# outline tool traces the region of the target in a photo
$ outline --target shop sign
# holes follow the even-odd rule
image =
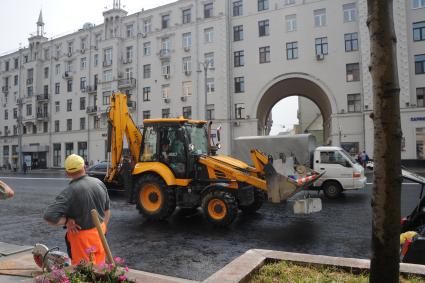
[[[425,121],[425,117],[412,117],[411,116],[410,121]]]

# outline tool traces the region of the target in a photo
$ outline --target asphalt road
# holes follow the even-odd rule
[[[113,255],[123,257],[131,268],[190,279],[203,280],[222,267],[249,249],[256,248],[337,256],[368,258],[370,250],[371,220],[370,198],[371,186],[364,190],[346,193],[343,199],[332,201],[323,198],[323,211],[310,215],[293,215],[291,202],[284,204],[267,204],[253,216],[240,215],[231,227],[218,229],[207,224],[200,211],[189,214],[177,210],[168,221],[158,222],[146,221],[138,212],[135,207],[127,204],[124,195],[117,193],[111,193],[112,205],[112,217],[107,236]],[[67,181],[63,179],[47,178],[43,179],[17,177],[1,178],[13,187],[16,193],[15,198],[0,202],[0,241],[14,244],[31,245],[40,242],[52,247],[58,246],[65,251],[64,238],[65,231],[61,228],[49,226],[42,221],[43,210],[66,185]],[[403,188],[402,201],[402,215],[408,214],[417,203],[419,192],[419,185],[404,184]]]

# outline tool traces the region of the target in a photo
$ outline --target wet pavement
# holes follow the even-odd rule
[[[176,211],[169,220],[160,222],[147,221],[139,214],[134,205],[128,205],[124,196],[118,193],[111,193],[112,205],[112,217],[107,237],[113,254],[125,258],[131,268],[167,275],[197,280],[203,280],[235,258],[252,248],[360,258],[368,258],[370,247],[371,221],[370,196],[370,184],[366,190],[348,192],[342,199],[331,201],[323,198],[323,211],[310,215],[293,215],[291,201],[286,204],[266,204],[257,214],[249,216],[241,214],[229,228],[216,228],[207,224],[200,211]],[[32,175],[20,176],[8,176],[4,180],[14,188],[16,195],[12,200],[0,201],[0,241],[13,244],[30,245],[41,242],[51,247],[59,246],[62,250],[66,250],[63,239],[65,232],[62,228],[49,226],[43,222],[41,218],[44,209],[65,186],[67,182],[61,174],[52,173],[41,176]],[[407,214],[416,205],[420,186],[408,184],[403,185],[402,214]]]

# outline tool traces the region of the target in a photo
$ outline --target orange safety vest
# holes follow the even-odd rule
[[[85,230],[81,230],[77,233],[67,232],[66,236],[71,248],[72,261],[72,265],[77,265],[83,260],[88,263],[90,260],[90,253],[94,264],[99,265],[105,263],[106,254],[104,249],[96,227],[94,228]],[[101,226],[104,233],[106,232],[106,227],[105,223],[102,223]]]

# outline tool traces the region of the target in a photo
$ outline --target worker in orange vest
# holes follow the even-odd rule
[[[47,223],[54,226],[63,226],[67,231],[65,237],[69,255],[73,265],[79,264],[83,260],[86,262],[92,262],[99,265],[105,262],[106,254],[94,223],[91,217],[91,210],[96,209],[100,218],[102,228],[105,234],[110,217],[110,202],[106,186],[99,180],[86,175],[84,159],[78,155],[72,154],[65,159],[65,165],[66,174],[71,180],[68,186],[56,197],[55,201],[48,206],[44,214],[44,218]]]

